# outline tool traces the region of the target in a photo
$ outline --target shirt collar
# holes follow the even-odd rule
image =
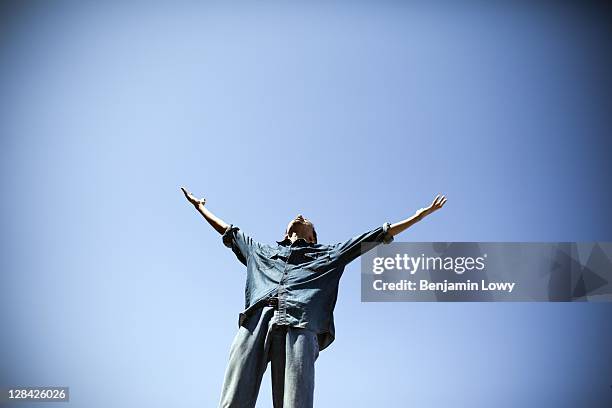
[[[315,245],[311,243],[302,238],[298,238],[295,242],[296,247],[297,246],[302,246]],[[278,243],[277,244],[285,246],[290,246],[292,243],[290,239],[286,238],[280,241],[275,241]]]

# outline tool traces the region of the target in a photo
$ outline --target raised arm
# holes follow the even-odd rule
[[[227,229],[229,225],[221,219],[214,215],[209,209],[205,207],[206,200],[203,198],[199,199],[194,196],[188,191],[185,188],[181,187],[181,189],[187,199],[197,210],[216,231],[220,234],[224,234]]]
[[[437,195],[432,204],[428,207],[419,209],[414,215],[406,219],[396,223],[392,224],[389,229],[388,233],[394,236],[400,233],[422,219],[436,211],[441,208],[445,204],[447,200],[444,195]]]

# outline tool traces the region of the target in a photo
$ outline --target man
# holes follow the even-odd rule
[[[347,264],[378,244],[391,242],[396,235],[445,205],[446,197],[438,195],[429,207],[420,209],[411,217],[394,224],[387,223],[343,242],[332,245],[319,244],[314,225],[300,214],[288,224],[283,240],[270,245],[257,242],[234,225],[229,225],[212,213],[205,205],[206,199],[198,199],[185,189],[181,188],[187,199],[222,237],[223,242],[246,267],[245,309],[239,316],[239,329],[232,344],[219,407],[254,408],[263,375],[270,361],[271,369],[274,408],[309,408],[313,406],[314,383],[314,365],[319,353],[333,342],[335,335],[333,313],[337,297],[339,280]]]

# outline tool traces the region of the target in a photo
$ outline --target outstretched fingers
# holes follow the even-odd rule
[[[204,205],[206,203],[206,199],[204,198],[198,199],[190,192],[183,187],[181,187],[181,189],[183,192],[188,201],[195,205],[196,204],[200,204]]]
[[[187,190],[183,187],[181,187],[181,189],[187,199],[190,201],[195,198],[194,197],[188,190]]]
[[[431,208],[435,210],[436,209],[442,208],[442,206],[446,203],[447,199],[444,195],[442,195],[438,194],[435,198],[431,206]]]
[[[436,208],[438,205],[438,203],[440,199],[440,195],[438,194],[433,201],[431,205],[431,207]]]

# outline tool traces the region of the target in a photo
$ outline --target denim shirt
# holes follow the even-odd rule
[[[317,333],[320,351],[334,342],[335,334],[333,312],[336,302],[340,278],[347,264],[381,243],[391,243],[394,237],[388,233],[391,224],[386,223],[381,226],[337,244],[329,245],[310,243],[303,239],[299,239],[292,243],[288,238],[271,245],[257,242],[233,224],[228,227],[222,237],[223,243],[232,250],[240,262],[246,266],[245,309],[239,315],[239,326],[243,325],[254,310],[264,304],[270,296],[278,296],[278,324],[309,329]]]

